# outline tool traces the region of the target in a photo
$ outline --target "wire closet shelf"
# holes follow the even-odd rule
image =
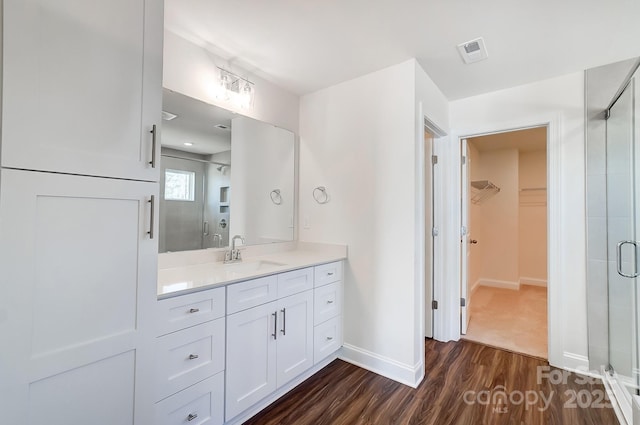
[[[471,181],[471,202],[474,204],[480,204],[484,202],[488,199],[500,192],[500,188],[488,180],[481,180],[477,181]]]

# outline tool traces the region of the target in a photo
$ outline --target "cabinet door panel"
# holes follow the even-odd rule
[[[161,100],[162,46],[162,4],[160,0],[99,0],[88,2],[73,0],[4,0],[2,142],[2,166],[16,168],[157,181],[160,173],[148,164],[152,155],[152,126],[160,123]]]
[[[85,392],[78,386],[75,371],[128,353],[136,367],[130,382],[135,382],[136,420],[148,420],[153,400],[153,342],[155,334],[157,243],[146,234],[150,224],[149,196],[156,192],[158,184],[3,169],[1,173],[0,212],[0,315],[0,372],[0,410],[6,423],[19,423],[29,403],[59,391],[81,391],[88,404],[100,402],[102,391]],[[113,378],[125,374],[125,366],[116,368],[93,367],[94,385],[107,391]],[[53,415],[48,407],[41,411]]]
[[[277,334],[276,323],[277,302],[271,303],[252,308],[238,313],[227,316],[227,322],[226,411],[225,417],[228,421],[266,396],[276,390],[276,341]]]
[[[313,290],[301,293],[278,300],[278,309],[280,316],[278,323],[277,358],[277,386],[281,386],[309,368],[313,365]]]

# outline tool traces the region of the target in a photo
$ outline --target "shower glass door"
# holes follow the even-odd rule
[[[638,294],[640,237],[638,232],[640,204],[638,176],[638,156],[640,149],[637,145],[636,126],[634,114],[636,97],[636,82],[632,80],[620,97],[612,107],[607,122],[606,162],[607,170],[607,194],[608,284],[609,330],[609,362],[619,384],[624,387],[626,397],[630,400],[632,394],[638,394],[639,375],[638,346]]]

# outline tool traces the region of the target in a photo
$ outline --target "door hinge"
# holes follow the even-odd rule
[[[439,229],[437,227],[433,227],[432,230],[432,236],[435,237],[439,235]]]
[[[438,163],[438,156],[436,155],[432,155],[432,164],[435,165]]]
[[[463,237],[466,235],[467,235],[468,231],[467,227],[465,226],[461,226],[460,231],[460,236]]]
[[[465,165],[466,163],[466,156],[462,156],[461,159],[462,165]]]
[[[466,299],[464,298],[460,298],[460,305],[461,307],[465,307],[466,305]]]
[[[437,308],[438,310],[438,301],[436,300],[432,300],[432,309],[436,310]]]

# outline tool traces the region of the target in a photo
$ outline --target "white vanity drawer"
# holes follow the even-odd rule
[[[342,282],[334,282],[334,283],[315,288],[314,291],[314,324],[317,325],[325,321],[341,314],[342,310]]]
[[[253,307],[273,301],[277,299],[277,288],[278,278],[274,275],[229,285],[227,288],[227,314],[231,314]]]
[[[282,273],[277,276],[278,280],[278,297],[281,298],[308,290],[314,287],[314,268],[306,268],[283,273]]]
[[[342,280],[342,261],[325,264],[314,267],[315,281],[315,285],[316,287],[324,285],[330,283]]]
[[[157,339],[158,369],[157,367],[158,381],[156,399],[160,400],[183,389],[197,382],[203,378],[213,375],[225,369],[225,318],[219,319],[166,335]]]
[[[224,372],[219,373],[168,398],[156,404],[154,425],[182,425],[186,424],[209,425],[222,425],[224,421]]]
[[[341,316],[337,316],[319,325],[314,328],[314,364],[316,364],[337,350],[342,346],[342,325]]]
[[[225,315],[225,288],[221,287],[191,294],[182,295],[158,301],[158,307],[160,310],[160,321],[158,334],[162,335],[222,317]]]

